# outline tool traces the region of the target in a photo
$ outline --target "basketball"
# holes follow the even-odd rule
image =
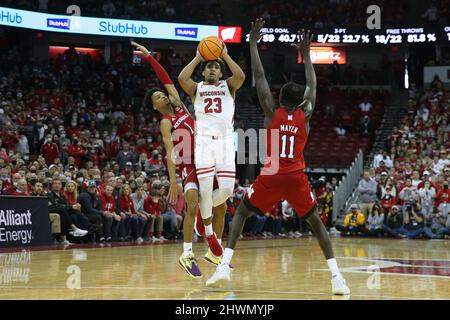
[[[223,41],[216,36],[209,36],[207,37],[202,39],[199,44],[198,46],[198,50],[201,55],[204,59],[208,61],[211,60],[216,60],[221,56],[223,49]]]

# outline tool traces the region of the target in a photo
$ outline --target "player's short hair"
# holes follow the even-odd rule
[[[281,87],[279,99],[281,105],[288,108],[294,108],[301,104],[303,97],[303,90],[302,86],[294,82],[289,82],[285,84]]]
[[[143,108],[144,112],[149,113],[154,113],[155,111],[153,108],[152,95],[156,92],[161,92],[165,94],[165,93],[162,89],[158,87],[154,87],[154,88],[149,89],[145,94],[143,101]]]
[[[202,69],[199,69],[203,72],[208,65],[209,63],[214,62],[218,63],[220,67],[222,73],[224,73],[225,69],[225,65],[222,59],[218,59],[216,60],[210,60],[202,62],[200,68]]]

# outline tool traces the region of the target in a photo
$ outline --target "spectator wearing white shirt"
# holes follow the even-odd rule
[[[436,196],[436,191],[429,181],[426,181],[423,188],[419,189],[418,192],[422,209],[422,215],[427,216],[433,207],[435,198]]]
[[[404,201],[403,202],[404,209],[406,210],[406,206],[410,204],[419,200],[419,196],[414,186],[412,186],[411,179],[407,178],[405,182],[405,187],[400,191],[399,196],[400,200]]]
[[[416,190],[417,188],[417,186],[423,181],[420,179],[420,175],[419,171],[415,170],[413,172],[412,181],[412,185]]]
[[[381,149],[378,154],[374,157],[373,164],[373,165],[375,169],[379,167],[380,165],[380,161],[383,161],[386,167],[388,168],[392,168],[393,166],[393,162],[390,156],[388,155],[386,150],[381,151]]]
[[[366,97],[362,103],[360,103],[359,107],[362,113],[363,112],[370,112],[373,106],[372,105]]]
[[[435,165],[433,166],[433,170],[436,174],[440,174],[443,173],[444,168],[446,168],[449,164],[450,166],[450,155],[449,153],[448,155],[446,150],[441,150],[439,155],[439,159]]]
[[[29,145],[27,137],[22,133],[20,133],[16,145],[16,152],[22,155],[27,155],[30,153],[29,149]]]

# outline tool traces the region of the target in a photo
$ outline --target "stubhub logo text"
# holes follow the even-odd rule
[[[66,30],[70,30],[70,19],[64,18],[59,19],[53,18],[47,18],[47,27],[55,28],[60,29]]]
[[[193,38],[197,38],[198,30],[198,28],[175,28],[175,36]]]
[[[149,33],[148,28],[143,25],[144,24],[124,23],[120,22],[116,23],[112,23],[107,21],[101,21],[99,24],[99,31],[102,32],[115,33],[122,34],[141,35],[145,35]]]
[[[11,23],[21,24],[23,20],[22,16],[20,15],[16,12],[11,12],[7,10],[1,10],[0,13],[0,21],[3,23]]]

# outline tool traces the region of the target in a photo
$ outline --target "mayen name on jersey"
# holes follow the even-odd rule
[[[200,97],[209,96],[225,96],[226,94],[226,92],[224,91],[204,91],[206,92],[201,92],[199,93]]]
[[[286,132],[290,132],[296,134],[298,130],[298,127],[290,125],[280,125],[280,130]]]

